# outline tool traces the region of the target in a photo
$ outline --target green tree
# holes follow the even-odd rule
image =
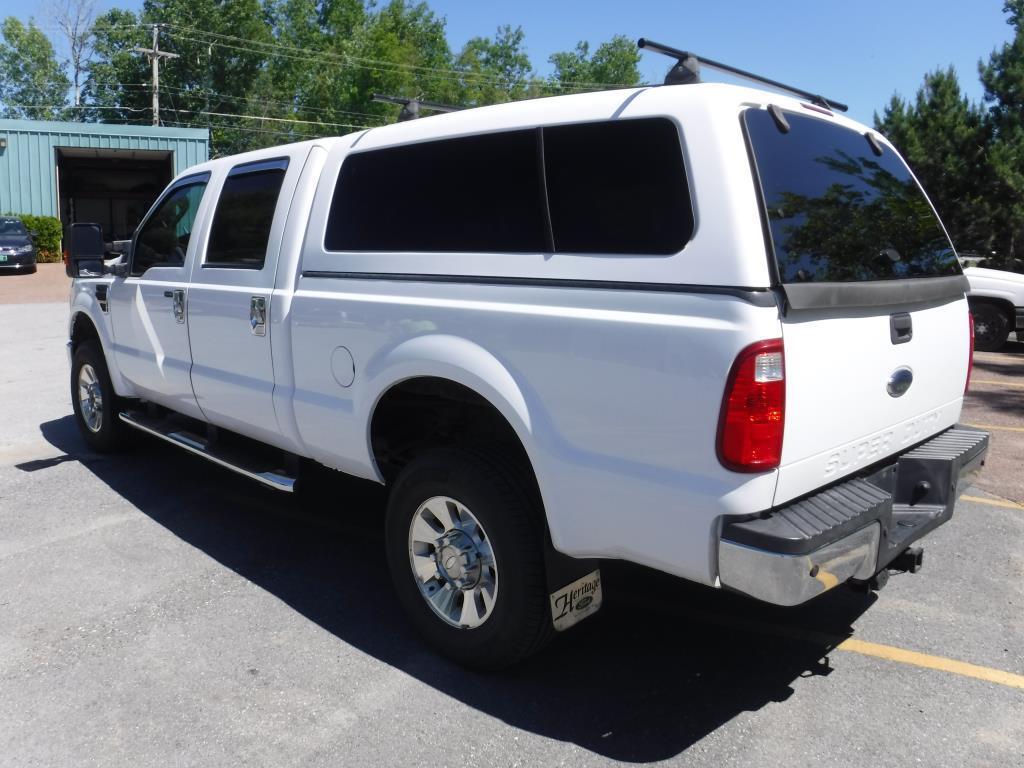
[[[459,102],[467,106],[477,106],[511,101],[540,95],[540,81],[536,78],[528,55],[525,50],[525,34],[521,27],[499,26],[493,38],[476,37],[469,40],[457,56],[456,65],[461,74],[461,92]]]
[[[0,99],[3,117],[51,120],[63,118],[70,83],[55,55],[53,47],[46,35],[30,20],[27,26],[15,17],[7,17],[0,25]]]
[[[634,86],[640,83],[639,61],[640,54],[634,41],[622,35],[616,35],[609,41],[601,44],[591,56],[588,42],[580,41],[573,51],[555,53],[548,58],[554,69],[549,81],[566,91],[591,90],[609,86]]]
[[[507,25],[498,28],[494,36],[473,38],[455,56],[449,47],[444,18],[436,15],[425,2],[411,0],[209,0],[145,0],[140,13],[114,9],[102,15],[94,25],[94,54],[84,89],[89,119],[146,122],[151,118],[150,65],[134,48],[151,46],[152,24],[160,24],[160,48],[179,56],[160,64],[160,121],[172,125],[205,125],[211,127],[212,151],[217,154],[324,135],[335,135],[396,120],[399,107],[372,101],[374,92],[466,106],[504,102],[568,90],[538,78],[526,53],[523,29]],[[583,51],[589,78],[604,83],[637,83],[636,52],[626,38],[615,38],[593,53]]]
[[[993,209],[990,203],[993,175],[990,159],[990,126],[984,110],[963,96],[954,69],[950,67],[927,74],[913,101],[908,103],[898,96],[893,97],[881,116],[875,113],[875,127],[893,142],[920,180],[943,221],[955,245],[960,249],[986,252],[994,246]]]
[[[988,62],[978,65],[989,108],[990,124],[994,135],[989,157],[995,181],[989,194],[995,210],[994,222],[997,232],[996,251],[1008,262],[1016,256],[1024,222],[1024,0],[1007,0],[1002,8],[1008,17],[1007,22],[1015,30],[1013,39],[991,54]]]
[[[95,121],[118,122],[150,122],[148,83],[151,69],[145,59],[133,50],[137,46],[148,47],[147,32],[134,12],[117,9],[113,9],[98,17],[93,27],[93,59],[87,64],[85,84],[83,88],[83,100],[87,107],[84,118]]]

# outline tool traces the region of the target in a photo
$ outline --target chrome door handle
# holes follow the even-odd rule
[[[262,296],[252,296],[250,304],[250,322],[251,332],[257,336],[265,336],[266,332],[266,298]]]
[[[183,289],[176,289],[164,291],[164,297],[172,298],[172,311],[177,322],[183,324],[185,321],[185,297]]]

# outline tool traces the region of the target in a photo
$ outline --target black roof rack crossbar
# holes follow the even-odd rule
[[[399,116],[399,122],[419,118],[421,109],[444,113],[460,111],[461,107],[415,98],[406,98],[374,93],[372,97],[373,101],[396,104],[403,106]]]
[[[689,82],[699,82],[699,64],[735,75],[739,77],[780,89],[807,99],[820,106],[843,112],[848,111],[848,105],[819,95],[803,89],[798,88],[710,59],[652,41],[646,38],[640,38],[637,43],[639,48],[649,50],[676,59],[677,63],[666,78],[666,84],[679,84]]]

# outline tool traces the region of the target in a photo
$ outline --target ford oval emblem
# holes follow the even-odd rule
[[[592,603],[593,599],[592,595],[587,595],[576,601],[574,608],[576,610],[582,610],[589,606]]]
[[[894,398],[902,396],[910,387],[913,381],[913,371],[908,367],[901,367],[893,371],[888,380],[886,389],[889,395]]]

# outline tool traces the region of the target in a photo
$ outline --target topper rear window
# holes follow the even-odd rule
[[[929,202],[901,159],[890,148],[878,143],[882,155],[877,155],[866,136],[831,121],[790,112],[784,114],[790,130],[784,133],[766,110],[748,109],[743,118],[761,188],[771,241],[782,284],[884,281],[955,276],[961,273],[953,248]]]

